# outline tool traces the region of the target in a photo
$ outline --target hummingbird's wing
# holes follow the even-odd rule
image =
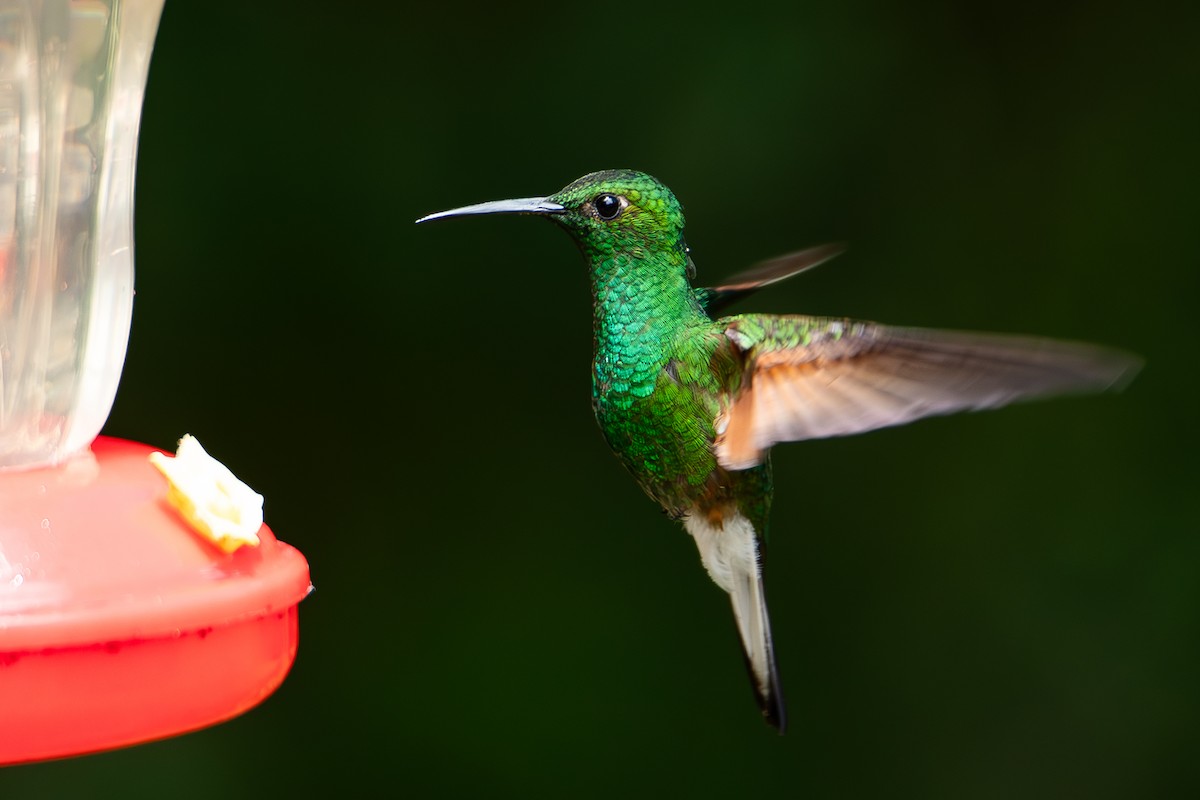
[[[791,253],[761,262],[728,278],[719,286],[696,289],[696,293],[701,305],[710,315],[714,315],[732,303],[761,288],[785,280],[817,266],[844,252],[845,246],[840,243],[830,243]]]
[[[1140,359],[1125,353],[1091,345],[1027,337],[892,327],[849,320],[794,316],[742,315],[724,319],[726,335],[743,358],[742,382],[730,405],[716,421],[715,453],[720,464],[728,469],[745,469],[761,462],[768,447],[779,442],[847,435],[906,423],[922,417],[998,407],[1019,400],[1062,393],[1101,391],[1123,385],[1138,371]]]

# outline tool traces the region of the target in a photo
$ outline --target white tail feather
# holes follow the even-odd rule
[[[715,527],[703,514],[690,514],[683,518],[684,526],[696,541],[703,563],[714,582],[729,594],[743,647],[763,712],[773,724],[783,730],[783,710],[775,664],[771,633],[761,574],[756,532],[748,519],[739,513],[725,520],[721,527]]]

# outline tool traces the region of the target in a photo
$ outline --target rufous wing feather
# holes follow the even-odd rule
[[[853,321],[793,316],[748,315],[731,318],[726,334],[745,359],[742,383],[730,406],[717,421],[716,456],[723,467],[742,470],[761,462],[767,449],[774,443],[854,434],[952,412],[996,408],[1015,401],[1058,394],[1101,391],[1123,385],[1138,369],[1141,361],[1129,354],[1091,345],[1027,337],[891,327]]]

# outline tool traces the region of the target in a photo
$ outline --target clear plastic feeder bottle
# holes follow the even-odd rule
[[[163,0],[0,0],[0,469],[53,465],[90,446],[111,410],[126,350],[133,300],[132,221],[137,134],[148,65]]]
[[[205,539],[196,508],[170,506],[172,491],[151,462],[152,447],[98,435],[112,405],[125,355],[133,298],[132,217],[136,144],[144,84],[163,0],[0,0],[0,766],[129,746],[215,724],[252,708],[284,681],[298,650],[298,604],[311,590],[307,563],[299,551],[276,539],[266,524],[234,548]],[[222,472],[196,471],[227,491]],[[191,480],[192,497],[207,495]]]

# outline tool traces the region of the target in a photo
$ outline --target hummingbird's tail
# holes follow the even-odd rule
[[[698,511],[683,517],[685,528],[695,539],[704,565],[714,581],[730,595],[747,665],[752,679],[759,704],[766,721],[783,733],[786,726],[785,708],[777,673],[771,632],[763,585],[757,535],[750,521],[738,512],[728,516],[718,525],[712,523],[707,515]]]

